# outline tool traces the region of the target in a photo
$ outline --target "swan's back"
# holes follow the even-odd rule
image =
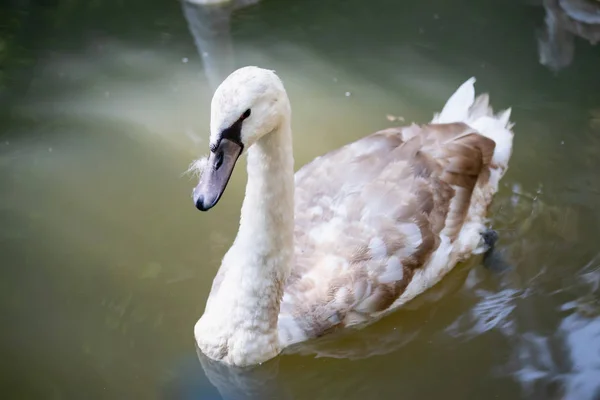
[[[486,94],[474,99],[473,78],[462,85],[448,101],[440,114],[429,125],[392,128],[377,132],[316,159],[296,173],[295,238],[295,265],[286,287],[279,318],[280,340],[283,346],[323,335],[333,329],[372,322],[406,302],[436,283],[459,261],[479,250],[486,210],[507,167],[511,152],[513,135],[508,121],[509,111],[494,117]]]

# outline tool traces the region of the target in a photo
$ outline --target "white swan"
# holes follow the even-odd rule
[[[202,161],[202,176],[192,195],[197,208],[206,212],[219,201],[239,156],[246,151],[248,179],[237,238],[225,256],[214,280],[204,313],[195,326],[195,336],[199,349],[210,358],[237,366],[255,365],[275,357],[287,346],[323,335],[336,329],[372,323],[405,303],[435,284],[460,261],[484,250],[485,214],[511,156],[513,136],[509,109],[494,116],[486,94],[474,98],[474,78],[469,79],[457,90],[430,124],[385,129],[317,158],[294,174],[290,104],[283,84],[274,72],[256,67],[244,67],[230,74],[215,92],[211,105],[210,156]]]

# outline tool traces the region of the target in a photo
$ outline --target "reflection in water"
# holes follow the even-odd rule
[[[587,400],[597,400],[600,396],[600,311],[600,284],[600,256],[597,256],[577,275],[572,283],[552,294],[557,297],[566,292],[576,292],[582,296],[577,300],[568,302],[559,307],[556,312],[566,315],[558,325],[554,334],[542,333],[536,329],[539,324],[534,314],[516,315],[516,321],[519,325],[515,335],[510,336],[516,341],[513,355],[505,370],[521,383],[525,394],[529,397],[544,394],[541,398]],[[531,297],[536,296],[536,284],[531,287]]]
[[[468,281],[465,286],[478,300],[468,313],[463,314],[447,329],[447,333],[457,338],[472,340],[487,331],[496,330],[515,346],[508,364],[498,370],[499,374],[512,376],[521,386],[526,398],[549,399],[598,400],[600,393],[600,321],[600,253],[578,272],[574,278],[564,276],[557,289],[548,293],[547,285],[553,273],[543,268],[527,280],[522,280],[522,274],[506,274],[491,291],[482,289],[482,279]],[[571,215],[568,224],[575,224],[577,220],[569,210],[547,206],[537,196],[515,191],[510,203],[500,205],[516,218],[522,218],[522,222],[517,226],[518,235],[526,236],[525,232],[535,224],[544,224],[547,230],[561,237],[561,241],[570,241],[569,237],[577,228],[573,226],[565,227],[564,223],[554,224],[556,215]],[[560,305],[554,312],[567,314],[555,328],[557,333],[549,334],[540,329],[544,324],[541,320],[543,314],[540,304],[547,304],[549,297],[573,296],[576,292],[576,299]],[[532,243],[522,243],[523,248],[533,248]],[[527,262],[527,258],[522,258],[522,264]],[[482,274],[470,274],[472,278]]]
[[[545,28],[539,36],[538,41],[540,63],[556,72],[568,66],[573,60],[575,49],[575,36],[579,36],[594,45],[600,40],[600,3],[596,0],[544,0],[543,5],[546,11],[545,22]]]
[[[183,12],[199,53],[203,59],[204,68],[210,87],[214,91],[221,81],[234,70],[234,55],[231,34],[231,14],[237,10],[258,3],[259,0],[232,0],[228,1],[194,0],[182,0]]]
[[[198,358],[209,381],[217,388],[223,399],[230,400],[260,400],[264,399],[283,400],[294,398],[278,379],[279,365],[279,359],[277,358],[262,365],[244,369],[229,366],[223,363],[213,361],[208,358],[196,347]]]

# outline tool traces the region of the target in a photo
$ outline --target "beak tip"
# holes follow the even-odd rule
[[[198,210],[203,211],[207,211],[207,209],[209,208],[205,207],[204,200],[204,196],[200,194],[194,196],[194,200],[195,206]]]
[[[207,201],[205,197],[205,196],[200,193],[194,193],[193,199],[196,208],[201,211],[207,211],[211,209],[216,203],[215,201]]]

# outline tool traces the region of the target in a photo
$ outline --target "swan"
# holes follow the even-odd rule
[[[513,137],[510,108],[494,115],[487,93],[475,98],[473,77],[459,87],[429,124],[389,128],[377,132],[316,158],[294,174],[290,102],[283,84],[274,71],[248,65],[233,72],[217,87],[211,102],[210,153],[193,164],[200,173],[199,184],[191,191],[194,204],[200,211],[208,211],[219,202],[240,155],[247,154],[247,182],[237,236],[225,255],[214,279],[204,312],[193,329],[198,349],[209,358],[235,367],[247,367],[263,363],[279,355],[285,348],[343,328],[357,328],[374,322],[400,307],[441,280],[459,262],[486,250],[486,213],[511,158]]]

